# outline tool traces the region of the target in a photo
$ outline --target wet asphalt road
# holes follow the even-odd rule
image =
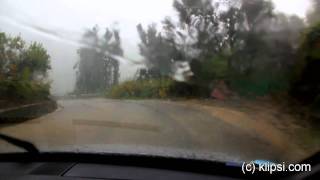
[[[19,124],[13,124],[1,127],[0,128],[1,133],[33,142],[41,151],[69,151],[94,152],[139,153],[157,155],[182,156],[183,157],[215,159],[225,161],[246,161],[258,159],[281,160],[281,152],[266,141],[260,138],[255,134],[249,131],[238,128],[227,123],[222,119],[217,118],[203,109],[188,105],[166,101],[151,100],[145,101],[129,101],[113,100],[95,98],[95,99],[58,100],[59,107],[57,111],[37,119],[32,120]],[[0,152],[17,151],[22,151],[0,140]]]

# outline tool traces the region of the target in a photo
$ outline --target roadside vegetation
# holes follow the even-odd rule
[[[26,43],[20,36],[12,37],[0,31],[0,107],[7,107],[13,105],[32,103],[50,99],[49,98],[50,92],[50,83],[47,79],[47,74],[50,67],[50,63],[49,56],[46,49],[40,44],[36,42],[29,44]]]
[[[303,19],[297,16],[283,14],[275,11],[272,1],[266,0],[240,0],[212,1],[174,0],[173,5],[179,18],[165,17],[161,24],[137,25],[137,29],[140,39],[139,48],[145,68],[139,69],[133,80],[124,82],[119,84],[119,65],[116,56],[123,56],[121,45],[120,30],[107,28],[103,37],[99,36],[99,28],[95,27],[83,34],[83,42],[89,46],[79,49],[80,61],[75,65],[78,75],[75,93],[105,93],[108,98],[130,99],[157,98],[163,99],[180,97],[185,98],[206,98],[227,99],[231,97],[242,97],[252,99],[259,97],[274,97],[289,104],[294,104],[298,107],[305,107],[309,110],[319,109],[320,100],[319,77],[320,48],[319,21],[320,4],[319,0],[313,0],[313,8],[308,12],[307,19]],[[297,111],[305,108],[296,108]]]
[[[145,28],[141,25],[137,26],[141,41],[139,46],[141,54],[147,62],[147,67],[151,74],[147,77],[152,78],[159,76],[169,76],[174,73],[172,67],[175,62],[186,61],[190,64],[193,75],[187,83],[204,89],[199,96],[205,96],[210,97],[212,91],[216,88],[220,88],[220,84],[224,84],[234,92],[242,96],[247,96],[251,97],[264,96],[277,93],[284,93],[289,91],[291,80],[291,69],[296,62],[297,48],[299,45],[300,33],[305,29],[305,24],[302,19],[296,16],[289,16],[275,12],[272,2],[265,0],[243,1],[231,1],[219,2],[215,4],[210,0],[204,1],[196,1],[184,0],[182,1],[174,1],[173,5],[178,14],[179,20],[175,21],[168,17],[162,21],[162,29],[153,24],[150,25]],[[220,11],[220,6],[227,6],[228,10]]]
[[[313,25],[305,31],[302,37],[302,42],[299,48],[299,59],[296,65],[295,72],[294,77],[295,75],[295,80],[292,86],[291,91],[291,95],[297,99],[304,105],[308,106],[313,113],[317,113],[320,119],[319,113],[320,111],[320,70],[320,22],[314,25]]]
[[[108,97],[122,99],[144,99],[157,98],[161,99],[168,98],[173,94],[169,93],[173,86],[174,81],[170,79],[148,79],[146,80],[128,81],[120,84],[111,88],[107,95]]]

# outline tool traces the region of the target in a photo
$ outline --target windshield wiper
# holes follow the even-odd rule
[[[31,143],[27,141],[22,140],[12,137],[5,135],[0,133],[0,139],[1,139],[17,147],[19,147],[25,150],[29,153],[40,153],[38,149],[37,150],[36,146]]]

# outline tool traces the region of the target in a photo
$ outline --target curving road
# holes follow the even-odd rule
[[[24,123],[0,127],[1,133],[33,142],[37,147],[43,151],[65,151],[98,152],[137,153],[157,155],[176,156],[195,158],[215,159],[225,161],[236,161],[260,159],[279,160],[283,160],[283,152],[253,132],[234,126],[214,116],[206,110],[193,105],[163,101],[152,100],[144,101],[127,101],[113,100],[94,98],[96,99],[58,100],[59,109],[53,113],[47,115]],[[0,140],[0,152],[17,151],[21,151],[11,145]]]

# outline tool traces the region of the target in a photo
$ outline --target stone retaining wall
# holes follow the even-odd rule
[[[4,124],[17,123],[36,118],[52,112],[57,109],[57,104],[54,100],[50,100],[43,102],[39,103],[29,104],[11,108],[4,109],[0,109],[0,124]]]

